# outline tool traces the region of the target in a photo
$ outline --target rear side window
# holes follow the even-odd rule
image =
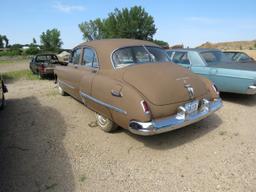
[[[189,56],[188,58],[188,53],[186,52],[175,52],[175,54],[173,56],[172,60],[174,63],[181,64],[190,65]]]
[[[93,49],[89,48],[84,48],[83,54],[82,65],[87,66],[85,67],[89,67],[98,68],[99,67],[98,62],[95,51]]]
[[[79,64],[81,53],[81,49],[77,49],[72,52],[71,63],[74,64]]]

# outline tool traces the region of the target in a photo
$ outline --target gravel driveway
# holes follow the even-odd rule
[[[105,133],[97,127],[92,126],[94,121],[94,113],[75,100],[68,96],[62,97],[57,94],[57,90],[53,82],[48,80],[28,81],[23,80],[14,82],[8,85],[9,91],[7,95],[7,106],[0,114],[0,192],[60,191],[71,192],[97,191],[101,192],[126,191],[178,191],[222,191],[243,192],[256,191],[256,97],[230,94],[223,95],[224,99],[224,108],[202,121],[182,129],[160,135],[148,137],[136,136],[122,129],[112,134]]]

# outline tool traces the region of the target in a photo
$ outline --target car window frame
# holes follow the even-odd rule
[[[81,57],[80,66],[83,67],[90,69],[99,70],[100,69],[100,65],[98,57],[95,49],[91,47],[87,46],[83,46],[85,47],[82,47],[82,53]],[[94,53],[94,55],[97,61],[98,65],[97,67],[93,67],[93,63],[92,62],[92,66],[90,66],[82,65],[82,61],[83,63],[85,49],[89,49],[93,51]]]
[[[82,48],[80,47],[76,47],[78,48],[75,48],[72,50],[71,57],[70,57],[68,65],[77,66],[79,66],[81,64],[81,60]],[[80,55],[79,60],[77,64],[74,64],[72,60],[73,60],[73,56],[75,55],[73,55],[75,51],[78,51],[76,50],[80,50]]]
[[[182,50],[178,51],[180,50],[176,51],[175,50],[172,54],[171,62],[172,61],[173,63],[173,59],[176,53],[186,53],[187,55],[187,59],[188,57],[189,64],[180,63],[176,63],[176,64],[185,65],[183,66],[188,66],[190,68],[192,64],[191,61],[189,51]]]

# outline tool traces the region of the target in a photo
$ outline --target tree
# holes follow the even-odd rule
[[[129,9],[125,8],[121,10],[117,9],[110,13],[106,19],[100,20],[102,19],[91,20],[88,22],[84,22],[79,25],[79,27],[85,39],[90,39],[91,36],[96,39],[107,38],[129,38],[133,39],[152,40],[154,35],[157,30],[155,26],[153,17],[148,14],[145,9],[140,6],[135,6]]]
[[[80,30],[83,34],[83,39],[87,40],[88,41],[95,39],[102,39],[103,37],[103,21],[102,23],[101,19],[98,18],[94,20],[89,20],[91,21],[87,22],[86,21],[80,24],[79,25]]]
[[[36,39],[34,38],[33,37],[32,44],[36,45],[37,43]]]
[[[42,33],[40,37],[41,42],[43,50],[46,51],[54,52],[58,52],[61,47],[61,45],[64,43],[61,40],[60,35],[60,31],[55,28],[51,30],[49,30],[49,29],[45,32]]]
[[[9,40],[6,35],[0,35],[0,48],[8,47],[9,44]]]

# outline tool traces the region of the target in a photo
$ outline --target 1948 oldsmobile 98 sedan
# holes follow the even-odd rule
[[[158,46],[150,42],[137,40],[123,39],[111,39],[107,40],[97,40],[84,43],[77,46],[73,50],[70,63],[65,67],[57,66],[55,70],[56,78],[59,87],[59,91],[63,96],[66,92],[83,103],[92,110],[96,112],[97,123],[104,131],[109,132],[114,130],[119,126],[127,129],[133,133],[141,135],[151,135],[165,132],[180,128],[203,119],[220,108],[222,103],[218,93],[213,84],[205,78],[198,76],[179,66],[171,63],[165,51]]]
[[[251,62],[241,63],[233,61],[226,56],[220,50],[216,49],[197,49],[184,49],[168,50],[167,52],[172,62],[182,66],[189,69],[193,72],[204,76],[210,79],[217,87],[219,91],[223,92],[227,92],[243,94],[256,95],[256,64]]]

